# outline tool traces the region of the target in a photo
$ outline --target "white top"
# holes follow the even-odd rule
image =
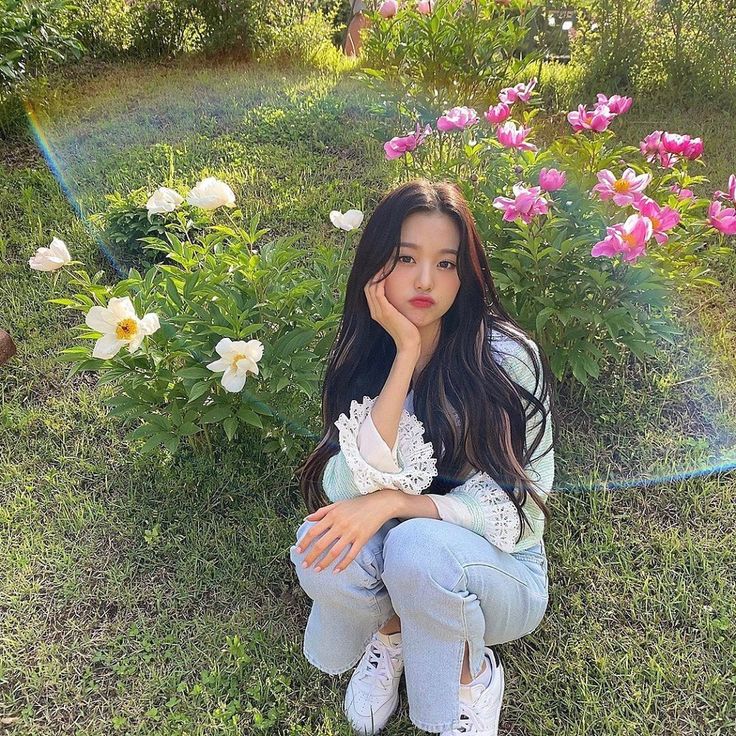
[[[367,417],[361,424],[358,435],[358,448],[365,461],[370,465],[384,472],[396,473],[402,470],[397,457],[399,438],[398,432],[394,447],[390,449],[378,431],[372,419],[372,413],[368,413]],[[462,525],[467,512],[466,505],[449,495],[431,494],[423,494],[431,498],[437,508],[438,514],[441,519]],[[404,403],[404,409],[413,416],[413,390],[410,390]]]

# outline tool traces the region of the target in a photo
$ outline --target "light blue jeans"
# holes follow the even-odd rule
[[[315,573],[316,560],[307,569],[300,566],[314,543],[301,553],[291,546],[290,555],[301,586],[313,602],[305,630],[303,650],[308,661],[326,674],[341,674],[357,664],[374,633],[396,613],[400,617],[409,717],[413,724],[426,731],[437,733],[462,726],[459,717],[459,687],[466,640],[469,648],[469,670],[475,678],[483,666],[484,647],[516,640],[537,629],[548,605],[547,561],[543,542],[519,553],[505,553],[476,533],[451,522],[425,517],[403,519],[391,518],[373,535],[346,569],[333,575],[333,566],[347,555],[351,545],[328,567]],[[297,530],[297,545],[312,526],[320,522],[305,520]],[[324,559],[332,544],[317,559]]]

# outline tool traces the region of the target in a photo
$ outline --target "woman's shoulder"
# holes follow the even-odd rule
[[[538,347],[535,341],[529,336],[514,325],[510,323],[505,322],[501,325],[495,325],[487,331],[489,341],[493,351],[496,355],[497,359],[501,360],[505,357],[511,356],[520,357],[527,354],[524,348],[524,343],[536,353],[538,353]]]

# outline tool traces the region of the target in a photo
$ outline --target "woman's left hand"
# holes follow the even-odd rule
[[[312,546],[305,558],[302,567],[307,568],[315,561],[334,540],[338,540],[326,556],[314,570],[319,571],[329,566],[351,544],[351,550],[342,561],[334,567],[335,572],[341,571],[347,567],[365,544],[396,512],[395,494],[402,492],[391,489],[382,489],[357,497],[338,501],[320,508],[304,519],[316,522],[300,541],[296,551],[300,553],[308,549],[313,540],[320,537]]]

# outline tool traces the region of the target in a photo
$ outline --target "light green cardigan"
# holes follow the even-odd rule
[[[406,473],[416,469],[407,456],[418,458],[432,443],[421,444],[422,424],[405,410],[400,424],[397,455],[402,472],[390,473],[378,471],[367,464],[356,450],[357,430],[361,423],[358,414],[366,415],[375,399],[369,399],[360,405],[353,401],[350,420],[343,413],[335,424],[340,427],[340,451],[328,460],[323,476],[323,488],[330,501],[346,499],[389,486],[416,495],[429,486],[436,473],[435,461],[423,466],[425,473],[413,473],[410,479]],[[517,512],[510,499],[497,483],[485,473],[471,473],[465,481],[445,495],[427,494],[435,500],[441,516],[472,530],[505,551],[519,552],[537,545],[543,537],[545,520],[542,511],[529,495],[523,508],[531,526],[524,525],[524,532],[517,544],[520,527]],[[491,343],[496,360],[504,367],[514,381],[533,393],[535,386],[534,369],[524,349],[515,341],[499,333],[494,333]],[[554,449],[540,457],[552,443],[552,422],[548,413],[544,435],[535,455],[525,468],[543,501],[549,496],[554,479]],[[527,422],[527,448],[539,431],[540,417],[536,414]],[[538,356],[538,346],[519,332],[520,338],[527,342]],[[541,397],[541,385],[537,388],[536,397]],[[549,413],[549,397],[544,404]]]

